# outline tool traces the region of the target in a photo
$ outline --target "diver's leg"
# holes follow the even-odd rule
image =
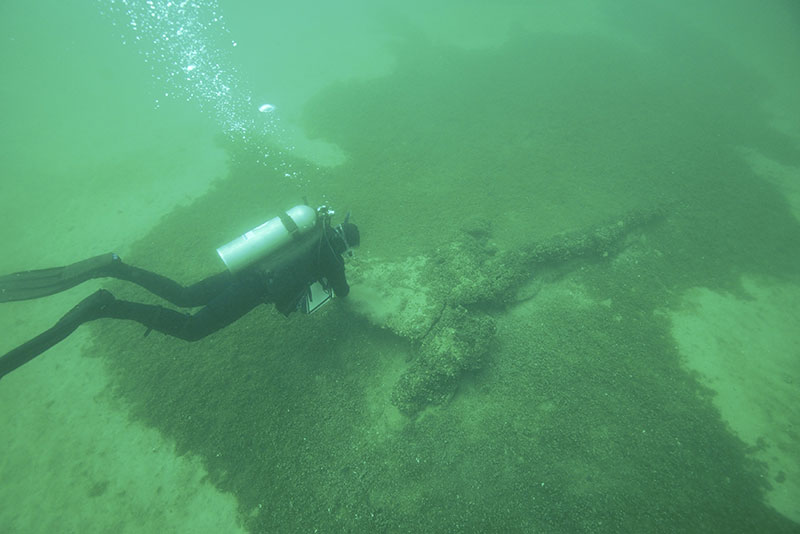
[[[0,276],[0,302],[7,302],[39,298],[63,291],[90,279],[107,277],[111,277],[133,282],[180,307],[190,307],[203,306],[226,288],[233,276],[227,270],[187,287],[183,286],[166,277],[135,267],[123,263],[119,256],[113,253],[108,253],[63,267],[26,271]]]
[[[158,296],[180,307],[194,307],[206,305],[214,298],[225,291],[233,282],[233,275],[228,271],[224,271],[186,287],[164,276],[136,267],[123,263],[119,259],[112,264],[97,271],[94,278],[111,277],[132,282],[144,288]]]
[[[159,306],[142,304],[115,299],[111,293],[105,290],[99,290],[76,306],[51,328],[24,344],[14,349],[0,358],[0,378],[26,363],[64,339],[83,323],[101,318],[110,318],[134,320],[154,330],[188,341],[196,341],[232,323],[264,301],[263,295],[250,284],[233,281],[205,307],[193,315],[185,314]]]
[[[179,312],[159,306],[119,300],[115,300],[102,310],[102,317],[131,320],[138,322],[153,330],[188,341],[197,341],[231,324],[264,301],[263,295],[246,284],[232,281],[223,292],[214,297],[205,307],[192,315]]]

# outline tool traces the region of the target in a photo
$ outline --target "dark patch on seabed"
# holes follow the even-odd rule
[[[710,44],[694,38],[695,63],[629,50],[599,38],[521,37],[499,50],[468,52],[419,44],[398,50],[398,70],[387,78],[332,87],[308,107],[309,130],[342,146],[350,158],[317,184],[333,201],[354,208],[365,239],[362,253],[382,261],[398,261],[463,237],[459,230],[465,215],[494,219],[491,236],[502,247],[523,246],[566,230],[589,228],[632,210],[661,206],[667,215],[630,236],[622,249],[549,267],[553,284],[581,288],[587,298],[537,298],[526,304],[507,302],[483,303],[483,311],[498,319],[498,335],[484,368],[463,380],[454,398],[409,420],[390,406],[391,385],[418,347],[368,324],[337,303],[313,316],[283,318],[265,307],[211,338],[190,345],[154,334],[141,340],[139,326],[104,322],[96,329],[99,352],[111,352],[119,393],[131,402],[133,413],[177,442],[180,449],[203,457],[214,485],[237,496],[245,526],[255,532],[798,532],[798,527],[763,504],[766,471],[725,427],[705,390],[681,369],[667,319],[655,312],[675,304],[683,289],[698,285],[735,291],[742,272],[794,279],[800,232],[781,195],[750,172],[731,147],[753,146],[785,161],[798,159],[798,150],[772,130],[759,108],[758,80],[723,54],[714,56],[717,80],[703,67]],[[211,253],[198,259],[198,250],[211,250],[231,237],[230,217],[252,212],[254,227],[264,215],[263,198],[290,200],[295,191],[262,167],[248,167],[246,153],[219,187],[187,209],[178,210],[138,244],[130,261],[190,282],[218,269]]]

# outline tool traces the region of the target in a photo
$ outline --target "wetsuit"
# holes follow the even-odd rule
[[[199,340],[234,322],[261,303],[273,303],[285,316],[298,309],[313,282],[320,281],[338,297],[345,297],[349,292],[342,255],[348,246],[328,224],[321,224],[310,235],[288,246],[283,256],[269,259],[267,263],[256,264],[236,274],[225,271],[186,287],[164,276],[122,263],[116,255],[111,254],[90,259],[68,267],[18,273],[3,277],[1,301],[22,300],[51,294],[92,278],[110,277],[133,282],[179,307],[190,308],[203,306],[193,314],[183,313],[161,306],[118,300],[109,291],[101,289],[77,305],[51,328],[0,358],[0,378],[42,353],[65,338],[83,323],[102,318],[134,320],[153,330],[188,341]]]
[[[337,251],[336,242],[319,235],[292,261],[276,269],[257,264],[237,274],[225,271],[186,287],[160,275],[118,262],[111,265],[105,275],[135,283],[179,307],[204,307],[193,314],[181,313],[161,306],[144,304],[113,299],[103,306],[98,317],[134,320],[154,330],[188,341],[199,340],[232,323],[262,303],[274,303],[280,313],[288,315],[297,309],[304,298],[310,284],[323,279],[339,298],[349,293],[341,251]]]

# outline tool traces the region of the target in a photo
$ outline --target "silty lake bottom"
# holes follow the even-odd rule
[[[256,532],[798,532],[800,492],[797,433],[799,384],[800,137],[768,108],[773,83],[697,27],[664,17],[655,22],[619,16],[608,34],[516,31],[499,46],[469,49],[429,40],[407,27],[393,46],[394,66],[388,73],[331,84],[313,93],[297,120],[308,137],[336,146],[343,156],[337,165],[323,166],[287,151],[280,158],[303,178],[302,185],[259,161],[259,147],[219,136],[217,149],[225,153],[224,176],[196,198],[170,211],[126,248],[125,261],[191,283],[222,269],[214,248],[306,197],[313,204],[328,202],[342,214],[349,208],[362,231],[362,246],[346,265],[353,292],[313,315],[284,317],[265,305],[210,338],[188,344],[125,322],[99,321],[83,328],[92,335],[82,353],[109,378],[95,398],[163,437],[170,454],[196,463],[206,474],[183,482],[192,488],[208,484],[233,500],[231,526]],[[58,459],[84,498],[117,502],[139,498],[109,472],[90,448],[68,461],[57,444],[36,453]],[[8,494],[3,501],[21,503],[1,516],[11,531],[39,531],[23,497]],[[20,388],[33,373],[71,373],[47,354],[0,385]],[[104,283],[118,298],[157,303],[157,299],[121,282]],[[179,507],[184,493],[156,481],[153,491],[164,508]],[[4,480],[23,478],[23,452],[3,463]],[[8,423],[11,451],[17,451],[28,411],[22,410],[16,423]],[[46,515],[71,514],[51,492]],[[194,532],[202,522],[186,516],[175,528]],[[124,531],[144,530],[131,519],[116,525]],[[49,492],[34,480],[26,482],[30,494]],[[127,466],[134,473],[148,463],[146,455]],[[42,410],[69,410],[69,391],[60,404]],[[82,418],[79,425],[103,425],[106,420]]]

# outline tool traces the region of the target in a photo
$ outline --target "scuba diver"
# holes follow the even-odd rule
[[[152,329],[187,341],[199,340],[231,324],[261,303],[274,303],[277,310],[287,316],[295,310],[310,314],[335,296],[344,298],[349,292],[343,256],[352,254],[352,248],[361,244],[358,227],[349,221],[349,212],[341,224],[332,227],[333,210],[323,206],[316,210],[306,205],[298,205],[217,249],[227,270],[186,287],[166,277],[123,263],[119,256],[109,253],[63,267],[21,272],[0,277],[0,302],[34,299],[66,290],[90,279],[108,277],[132,282],[179,307],[204,307],[192,315],[160,306],[118,300],[109,291],[101,289],[80,302],[47,331],[0,357],[0,379],[64,339],[83,323],[103,318],[134,320],[147,327],[146,336]]]

